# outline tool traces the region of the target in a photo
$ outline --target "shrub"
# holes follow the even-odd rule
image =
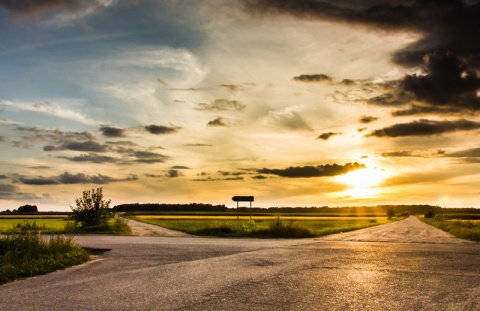
[[[107,201],[103,199],[103,191],[101,187],[96,189],[88,190],[83,191],[82,197],[75,200],[76,204],[76,208],[70,207],[74,214],[70,217],[74,220],[75,226],[78,226],[87,231],[100,231],[109,230],[108,221],[114,216],[108,211],[111,200]]]
[[[395,212],[391,209],[388,209],[386,213],[388,218],[389,219],[393,219],[391,218],[395,216]]]
[[[269,236],[281,238],[305,238],[314,236],[311,231],[306,228],[297,225],[292,221],[285,221],[279,217],[270,224],[269,229],[264,229],[256,231],[260,234],[263,234]]]
[[[434,218],[435,216],[435,212],[433,211],[428,211],[424,214],[424,218]]]

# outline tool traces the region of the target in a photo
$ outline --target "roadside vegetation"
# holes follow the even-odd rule
[[[423,220],[426,223],[449,233],[458,238],[474,241],[480,242],[480,219],[479,215],[463,214],[457,214],[437,215],[430,213],[423,215],[425,216],[419,219]]]
[[[88,252],[73,242],[72,237],[58,236],[54,236],[47,238],[41,236],[41,230],[46,227],[35,224],[37,222],[26,222],[17,226],[8,234],[0,237],[0,284],[31,276],[44,274],[87,262],[90,258]]]
[[[353,219],[349,218],[331,219],[326,219],[307,217],[296,217],[295,220],[284,217],[268,218],[249,220],[244,219],[239,221],[232,219],[209,219],[209,216],[196,216],[192,219],[185,218],[177,219],[160,219],[154,216],[138,216],[130,218],[143,222],[195,235],[208,236],[235,237],[272,238],[301,238],[316,237],[336,233],[349,231],[372,226],[388,222],[386,218],[380,219]]]

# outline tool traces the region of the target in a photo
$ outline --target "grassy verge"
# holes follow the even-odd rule
[[[134,219],[167,228],[184,232],[195,235],[231,237],[284,238],[297,238],[316,237],[336,233],[349,231],[389,222],[385,218],[382,220],[377,220],[339,219],[335,220],[330,219],[320,220],[292,220],[278,217],[274,219],[249,221],[245,220],[238,221],[229,219],[220,220],[204,219],[149,219],[145,217],[132,218]]]
[[[0,219],[0,234],[12,233],[16,231],[20,228],[24,228],[23,231],[39,230],[43,233],[48,234],[75,233],[89,233],[112,234],[128,234],[132,232],[123,218],[115,217],[109,220],[108,226],[89,228],[83,228],[74,226],[73,222],[63,217],[61,218],[10,218]]]
[[[469,221],[463,220],[452,220],[446,219],[440,215],[434,218],[419,218],[426,223],[442,230],[448,232],[458,238],[470,240],[480,242],[480,221],[476,220]]]
[[[0,238],[0,284],[31,276],[44,274],[89,261],[89,254],[83,249],[74,243],[70,237],[57,236],[46,239],[41,237],[39,232],[22,232],[18,233],[13,233]]]

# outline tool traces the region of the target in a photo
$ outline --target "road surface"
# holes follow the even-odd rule
[[[229,239],[188,237],[102,236],[79,236],[75,239],[81,245],[92,248],[112,249],[97,256],[92,262],[65,270],[0,286],[0,310],[480,310],[480,245],[446,236],[412,217],[403,221],[357,231],[357,239],[352,232],[318,239],[292,240]],[[399,236],[398,240],[385,241],[389,233]],[[417,238],[421,235],[430,237],[431,242]]]

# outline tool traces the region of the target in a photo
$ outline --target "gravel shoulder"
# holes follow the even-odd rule
[[[424,223],[414,216],[411,216],[403,220],[386,224],[344,233],[332,235],[320,238],[317,240],[330,241],[346,241],[369,242],[391,242],[414,243],[452,244],[463,243],[476,243],[456,238],[450,234],[439,229]]]
[[[186,233],[157,226],[137,221],[129,219],[127,219],[128,225],[132,231],[131,235],[138,236],[146,236],[167,237],[185,237],[192,236]]]

